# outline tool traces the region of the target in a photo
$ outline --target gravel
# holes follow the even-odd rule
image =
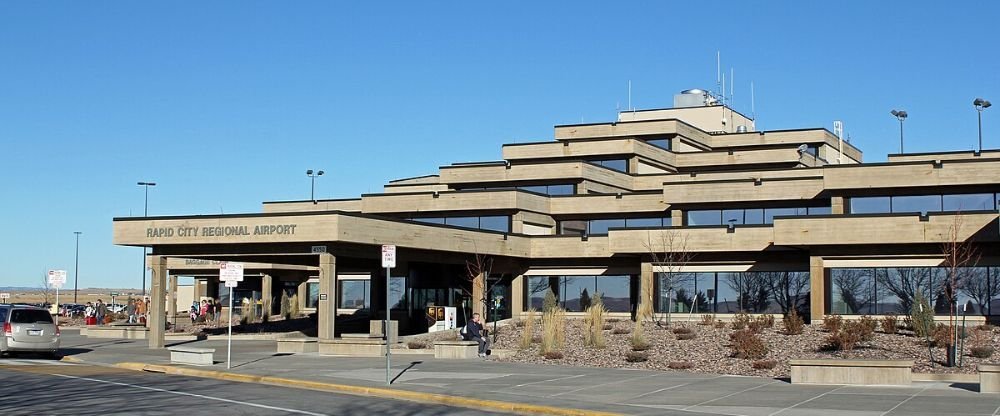
[[[696,339],[681,340],[667,327],[649,323],[643,325],[644,335],[651,345],[648,361],[631,363],[624,358],[631,349],[631,331],[635,324],[628,320],[613,322],[611,327],[630,330],[624,334],[614,334],[612,330],[604,330],[607,345],[601,349],[583,346],[583,322],[579,319],[567,319],[564,359],[549,360],[539,355],[537,345],[522,351],[519,346],[522,328],[510,324],[499,331],[498,339],[493,348],[515,351],[496,360],[523,363],[585,366],[592,367],[629,368],[772,377],[788,377],[790,370],[788,363],[790,359],[837,358],[864,359],[910,359],[915,361],[913,371],[917,373],[975,373],[977,363],[1000,364],[1000,330],[994,328],[986,335],[987,343],[998,352],[988,359],[980,359],[969,356],[969,350],[972,346],[971,337],[965,341],[963,367],[949,368],[941,365],[945,358],[945,348],[932,348],[935,362],[929,360],[927,343],[905,330],[893,335],[876,332],[872,341],[860,343],[853,351],[830,351],[826,348],[828,333],[819,325],[807,325],[801,335],[785,335],[780,332],[782,325],[779,319],[774,328],[765,329],[760,335],[770,350],[765,358],[777,361],[778,365],[772,369],[751,369],[752,360],[731,358],[729,335],[734,332],[729,325],[721,329],[691,323],[673,324],[693,329]],[[670,370],[669,364],[683,361],[691,362],[694,367],[684,370]],[[540,323],[535,323],[535,334],[540,335]]]

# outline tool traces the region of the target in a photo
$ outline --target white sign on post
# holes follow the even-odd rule
[[[48,270],[48,284],[55,288],[61,288],[65,284],[67,276],[67,272],[64,270]]]
[[[0,300],[6,300],[10,298],[10,293],[0,293]]]
[[[382,267],[387,268],[396,268],[396,245],[382,245]]]
[[[233,288],[238,286],[239,282],[243,281],[244,264],[239,262],[220,262],[220,270],[219,274],[220,280],[225,281],[225,286],[229,288],[229,314],[227,349],[227,368],[231,368],[232,321],[233,303]]]

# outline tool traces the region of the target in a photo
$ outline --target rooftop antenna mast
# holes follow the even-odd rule
[[[753,81],[750,82],[751,96],[751,120],[754,121],[756,120],[755,105],[755,100],[754,85]]]
[[[735,68],[731,67],[731,71],[729,83],[730,83],[730,107],[735,107],[734,95],[735,93],[735,74],[734,69]]]
[[[722,83],[721,66],[721,54],[718,50],[717,53],[717,88],[716,93],[721,95],[722,91],[722,86],[721,81]]]
[[[629,111],[634,111],[632,107],[631,98],[631,80],[628,80],[627,84],[628,92],[628,107]]]

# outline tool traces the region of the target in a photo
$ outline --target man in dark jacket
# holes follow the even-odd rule
[[[474,313],[471,320],[467,325],[467,332],[470,340],[477,341],[479,345],[478,350],[478,355],[483,358],[487,357],[487,353],[490,349],[490,341],[483,328],[480,313]]]

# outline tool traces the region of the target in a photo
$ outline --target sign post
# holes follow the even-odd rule
[[[227,351],[227,369],[231,368],[232,323],[233,299],[233,288],[238,286],[239,282],[243,281],[243,273],[244,267],[243,263],[235,262],[220,262],[220,280],[225,281],[225,286],[229,288],[229,309]]]
[[[67,272],[64,270],[48,270],[48,284],[56,289],[55,309],[55,313],[58,317],[59,309],[59,290],[66,281]]]
[[[386,318],[384,322],[383,333],[385,338],[386,352],[386,385],[390,386],[390,370],[391,350],[389,342],[390,340],[389,334],[390,328],[390,312],[391,308],[390,301],[391,291],[390,287],[391,281],[391,269],[396,267],[396,245],[382,245],[382,265],[386,270]]]
[[[10,297],[10,293],[0,293],[0,303],[6,303],[6,302]]]

